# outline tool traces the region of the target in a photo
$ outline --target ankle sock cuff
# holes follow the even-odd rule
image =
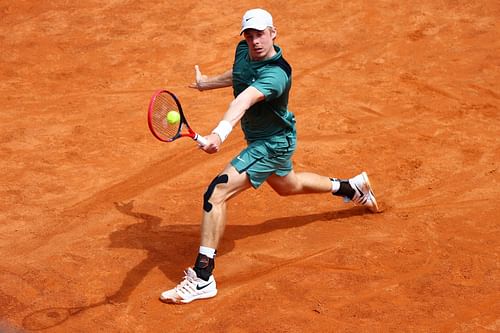
[[[346,197],[352,200],[355,194],[355,191],[351,186],[348,180],[336,180],[340,182],[339,189],[335,192],[332,194],[336,196]]]
[[[215,267],[215,260],[205,255],[200,253],[197,257],[193,269],[196,273],[198,277],[206,281],[210,278]]]

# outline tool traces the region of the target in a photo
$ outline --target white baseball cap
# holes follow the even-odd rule
[[[242,21],[242,27],[240,32],[240,36],[244,30],[249,29],[264,30],[268,27],[273,27],[273,19],[271,14],[267,11],[263,9],[258,8],[256,9],[252,9],[247,11],[244,15]]]

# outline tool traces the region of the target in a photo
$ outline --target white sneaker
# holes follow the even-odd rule
[[[379,211],[379,210],[375,196],[371,188],[370,182],[366,173],[367,172],[362,172],[362,173],[350,179],[349,178],[349,183],[354,190],[355,190],[355,194],[352,200],[355,204],[360,205],[366,206],[369,210],[375,213]]]
[[[184,271],[185,277],[175,288],[163,292],[160,296],[161,301],[169,303],[189,303],[193,300],[210,298],[216,296],[217,292],[216,283],[213,275],[211,275],[208,281],[198,278],[195,271],[191,268],[189,268]]]

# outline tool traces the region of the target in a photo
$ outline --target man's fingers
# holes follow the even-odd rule
[[[195,73],[196,81],[198,82],[202,79],[202,75],[198,65],[195,65]]]
[[[203,86],[208,77],[206,75],[202,75],[198,65],[196,65],[194,66],[195,72],[195,82],[189,85],[189,87],[198,89],[199,91],[203,91],[204,89],[204,87]]]

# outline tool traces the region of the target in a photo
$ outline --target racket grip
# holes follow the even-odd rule
[[[198,134],[195,134],[194,139],[196,141],[201,145],[203,146],[207,145],[208,142],[205,137],[202,136]]]

